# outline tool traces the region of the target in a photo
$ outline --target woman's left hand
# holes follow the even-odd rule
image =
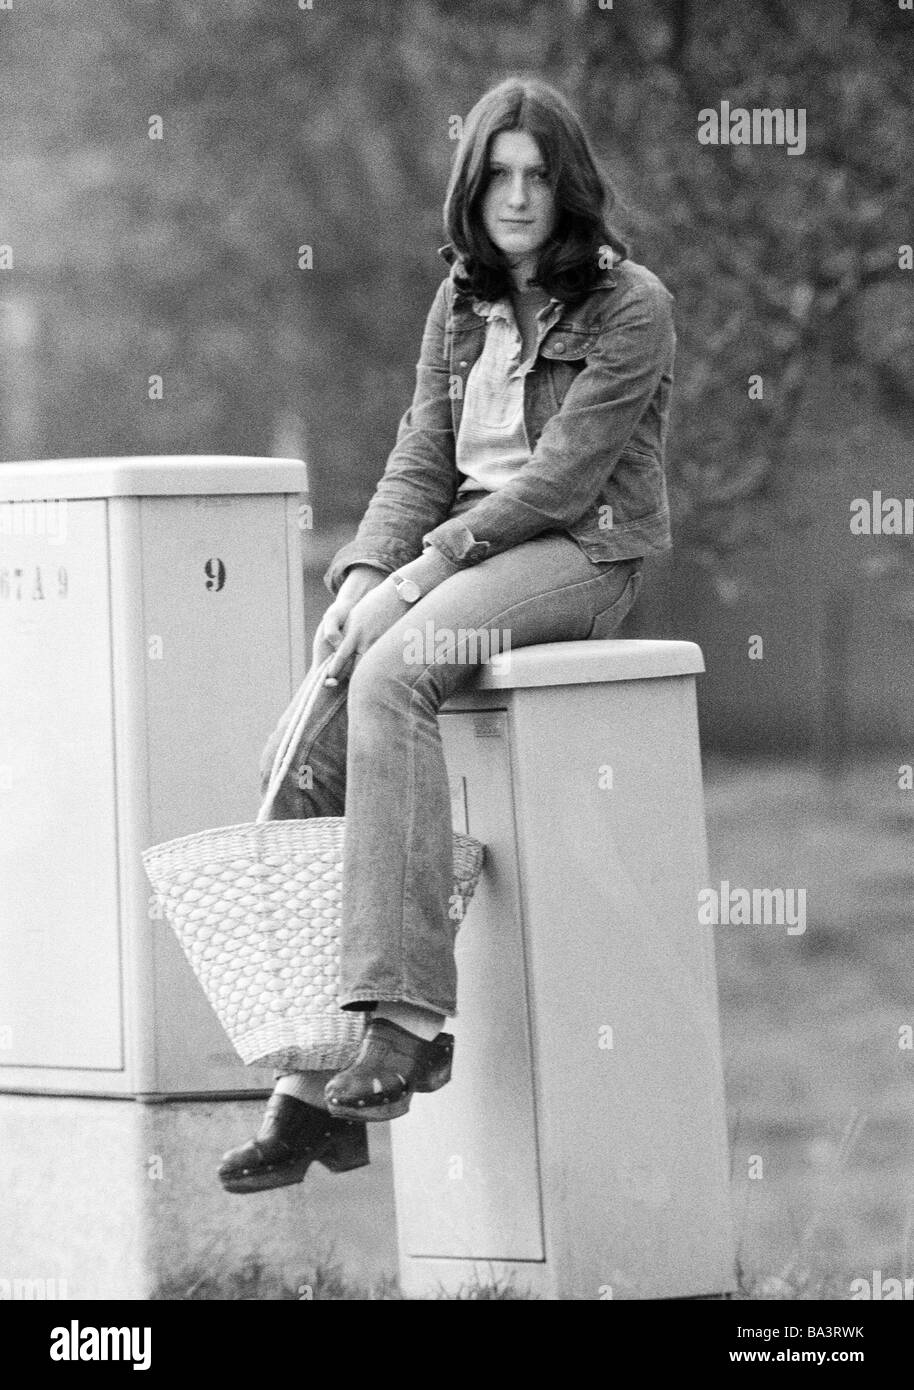
[[[349,677],[356,660],[410,608],[399,595],[392,581],[388,578],[364,595],[351,609],[344,624],[342,640],[333,655],[330,666],[324,678],[327,683],[336,683]]]

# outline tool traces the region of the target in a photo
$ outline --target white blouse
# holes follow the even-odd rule
[[[457,493],[476,490],[496,491],[532,457],[525,427],[523,413],[525,377],[535,362],[540,342],[556,320],[561,308],[559,301],[553,298],[536,314],[537,332],[536,340],[526,360],[521,363],[522,339],[510,298],[506,297],[490,303],[479,301],[477,310],[487,318],[486,336],[482,352],[468,374],[456,447],[457,470],[464,476]]]

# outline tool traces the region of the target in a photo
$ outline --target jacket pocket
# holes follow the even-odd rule
[[[592,331],[575,330],[556,327],[547,334],[540,347],[539,356],[544,359],[542,370],[548,381],[553,413],[560,409],[571,385],[586,365],[587,355],[593,348],[596,336]]]

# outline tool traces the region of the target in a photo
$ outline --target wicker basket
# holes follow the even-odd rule
[[[303,682],[276,754],[269,786],[256,822],[211,829],[150,847],[142,853],[143,865],[186,956],[233,1046],[247,1065],[272,1065],[278,1070],[341,1069],[358,1050],[365,1025],[364,1013],[344,1011],[337,1005],[344,817],[268,820],[277,791],[291,763],[323,678],[326,661]],[[471,837],[454,833],[454,912],[456,926],[475,890],[484,860],[484,847]]]

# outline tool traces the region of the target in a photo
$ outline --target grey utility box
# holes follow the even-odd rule
[[[440,713],[455,825],[486,843],[486,868],[458,935],[458,1010],[453,1081],[437,1093],[415,1097],[409,1114],[391,1124],[401,1281],[408,1294],[422,1295],[501,1277],[541,1298],[639,1299],[720,1294],[735,1287],[728,1158],[712,930],[699,922],[698,892],[708,881],[695,678],[704,667],[699,647],[687,642],[609,640],[549,644],[519,649],[494,659]]]
[[[302,569],[304,463],[290,459],[189,456],[51,461],[0,465],[0,1090],[156,1097],[270,1090],[272,1072],[244,1067],[233,1051],[157,906],[143,869],[142,848],[209,827],[254,820],[258,805],[258,762],[264,743],[306,669]]]

